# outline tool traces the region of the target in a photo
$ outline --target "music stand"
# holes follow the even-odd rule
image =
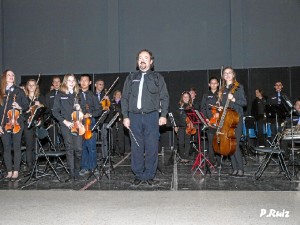
[[[202,170],[201,168],[205,167],[206,171],[205,175],[206,173],[211,173],[210,168],[214,169],[214,167],[210,161],[206,158],[205,147],[205,138],[204,140],[204,149],[202,154],[201,147],[201,131],[203,131],[204,133],[204,137],[205,137],[205,129],[210,126],[206,123],[206,119],[203,113],[202,113],[197,110],[189,109],[185,111],[190,120],[197,129],[198,135],[197,133],[198,143],[198,154],[192,167],[192,171],[196,168],[193,175],[199,170],[203,176],[204,174]],[[201,130],[200,127],[201,124],[203,124],[203,128]]]
[[[286,111],[282,104],[278,105],[279,104],[267,104],[266,106],[265,104],[265,109],[266,117],[270,119],[271,118],[275,118],[276,128],[276,134],[279,130],[279,126],[278,123],[279,123],[278,119],[285,119],[286,115]]]
[[[103,125],[104,122],[108,115],[110,110],[109,109],[105,111],[104,110],[100,117],[95,124],[91,130],[93,132],[99,127],[97,126]],[[107,178],[109,178],[107,174],[107,173],[102,174],[102,176],[99,172],[99,176],[98,178],[95,174],[95,172],[100,166],[100,170],[98,171],[105,171],[103,167],[103,165],[96,165],[95,167],[90,174],[87,179],[88,180],[93,176],[95,177],[97,181],[100,181],[100,178],[104,175],[106,175]]]
[[[38,121],[41,116],[45,113],[46,109],[46,107],[42,106],[37,108],[36,108],[34,112],[34,114],[31,120],[28,124],[28,129],[29,129],[34,126],[35,126],[40,122]]]
[[[181,161],[181,158],[178,152],[176,147],[175,146],[175,127],[183,127],[187,125],[185,124],[183,124],[182,119],[181,121],[180,116],[178,112],[173,112],[175,113],[170,112],[169,114],[168,112],[168,117],[170,120],[170,121],[172,128],[172,140],[171,145],[170,147],[172,152],[169,161],[169,163],[175,164],[180,161]]]

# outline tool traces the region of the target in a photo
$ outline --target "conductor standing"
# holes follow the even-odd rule
[[[159,126],[166,125],[166,116],[168,111],[169,101],[169,96],[165,81],[160,73],[153,71],[154,65],[154,58],[152,54],[153,53],[145,49],[138,52],[136,60],[139,70],[128,75],[124,83],[122,99],[122,105],[123,123],[126,128],[130,129],[131,147],[131,168],[135,176],[134,185],[138,185],[144,181],[151,186],[153,185],[154,179],[156,173],[158,161],[159,135]]]

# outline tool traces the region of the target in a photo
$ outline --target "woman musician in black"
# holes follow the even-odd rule
[[[29,103],[29,109],[25,114],[26,122],[25,120],[24,132],[24,136],[26,144],[26,161],[28,168],[28,170],[32,170],[32,157],[34,146],[35,141],[34,140],[34,130],[32,125],[29,129],[28,126],[30,122],[34,125],[38,125],[41,121],[32,121],[33,119],[34,114],[35,110],[39,107],[43,107],[44,106],[45,98],[40,94],[40,90],[36,80],[32,79],[29,79],[26,84],[25,87],[25,93],[28,99]]]
[[[236,81],[236,74],[232,67],[227,67],[223,69],[222,78],[222,85],[219,92],[219,102],[222,109],[225,105],[228,98],[230,102],[229,107],[233,109],[238,113],[239,121],[235,129],[236,145],[236,149],[234,153],[230,157],[233,170],[231,174],[233,176],[244,176],[244,171],[242,155],[240,149],[239,144],[242,133],[243,111],[243,107],[247,104],[244,92],[243,86]],[[231,92],[233,88],[237,89],[232,94]],[[225,119],[226,121],[226,116]]]
[[[190,143],[191,135],[194,135],[196,132],[196,128],[193,127],[192,123],[187,116],[185,110],[193,108],[191,95],[188,91],[184,91],[181,95],[179,103],[179,109],[178,109],[181,120],[181,124],[183,124],[186,126],[181,126],[175,127],[175,132],[177,133],[179,154],[181,158],[179,163],[187,163],[189,162],[188,158],[190,149]]]
[[[68,181],[78,179],[79,175],[81,161],[82,149],[82,135],[73,135],[70,129],[74,126],[74,122],[72,119],[72,114],[75,110],[80,112],[80,103],[77,101],[79,92],[79,87],[76,80],[75,76],[72,74],[65,74],[60,90],[55,97],[53,109],[52,114],[59,122],[64,141],[67,157],[67,163],[70,174],[70,179],[66,180]]]
[[[21,159],[21,141],[24,124],[24,118],[23,113],[28,110],[28,100],[25,95],[24,91],[15,85],[15,75],[13,71],[8,69],[4,71],[1,78],[0,101],[0,117],[1,121],[0,132],[3,144],[4,152],[4,159],[7,170],[7,174],[5,179],[9,179],[14,180],[18,178],[19,174],[20,165]],[[14,155],[12,160],[12,146]]]

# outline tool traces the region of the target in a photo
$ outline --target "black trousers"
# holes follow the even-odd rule
[[[66,153],[67,161],[68,168],[70,172],[70,175],[73,179],[73,177],[78,176],[80,169],[82,150],[82,136],[73,136],[69,128],[67,128],[64,124],[60,124],[61,130],[63,136]]]
[[[6,167],[8,172],[13,171],[19,171],[20,167],[21,159],[21,140],[24,126],[23,123],[19,123],[21,128],[19,132],[15,134],[11,133],[7,133],[6,130],[4,133],[1,137],[3,145],[4,151],[4,159]],[[12,161],[12,149],[14,156]]]
[[[124,124],[123,126],[122,122],[116,122],[114,126],[112,128],[113,146],[114,151],[120,153],[120,154],[124,154],[125,152],[125,141],[124,128]]]
[[[33,157],[34,145],[35,141],[34,136],[34,129],[33,127],[29,129],[28,129],[26,125],[24,128],[24,135],[26,146],[26,162],[29,169],[32,169],[33,163],[32,165],[33,161],[32,159]]]
[[[190,142],[191,136],[186,134],[186,127],[179,127],[177,135],[178,139],[178,144],[179,154],[181,158],[186,159],[188,158],[190,149]]]
[[[236,150],[234,154],[230,156],[232,166],[233,170],[244,170],[243,160],[242,155],[240,148],[240,144],[239,146],[241,136],[242,134],[242,124],[243,122],[241,118],[238,124],[236,130],[235,128],[236,144]]]

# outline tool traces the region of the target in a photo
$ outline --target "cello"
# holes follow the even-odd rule
[[[235,129],[239,121],[239,116],[237,112],[233,109],[229,107],[230,100],[227,97],[226,103],[223,110],[220,113],[217,130],[216,133],[213,138],[213,148],[216,153],[221,155],[223,156],[227,156],[232,155],[236,151],[236,147],[237,143],[236,144]],[[230,92],[232,94],[235,92],[239,85],[239,84],[236,80],[233,84],[233,87]]]

